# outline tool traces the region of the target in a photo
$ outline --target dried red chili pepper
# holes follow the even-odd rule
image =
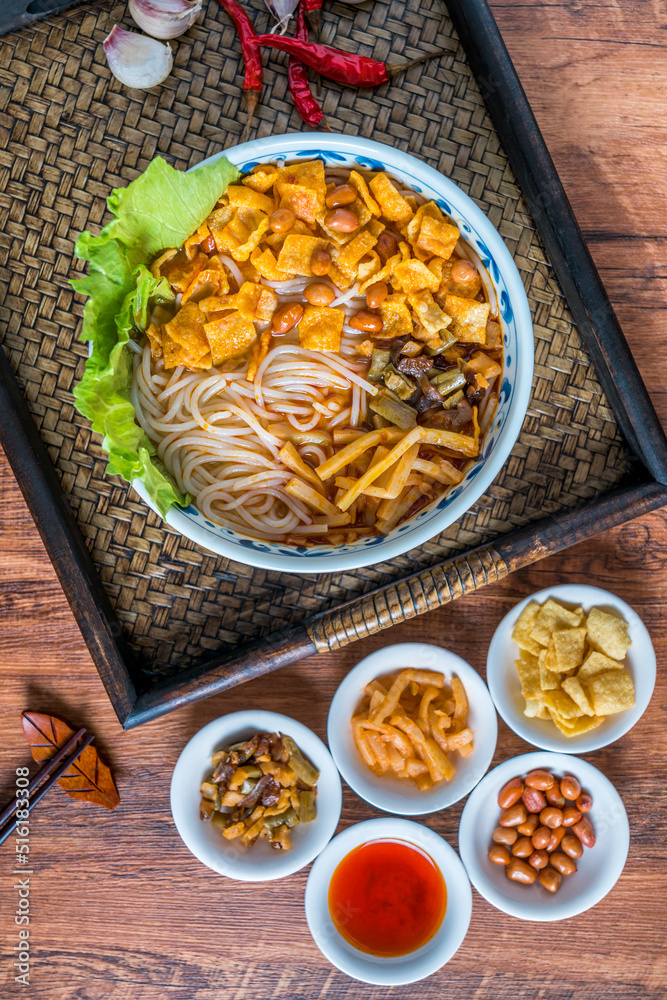
[[[429,53],[401,65],[386,64],[366,56],[351,54],[335,48],[291,37],[269,34],[257,35],[257,41],[261,46],[279,49],[293,55],[325,77],[346,85],[358,87],[375,87],[387,82],[393,77],[414,66],[423,63],[446,53],[445,49]]]
[[[319,41],[321,26],[321,16],[322,0],[302,0],[305,7],[305,13],[310,27],[313,32],[316,41]]]
[[[330,130],[319,104],[313,96],[304,63],[294,55],[290,55],[288,63],[288,76],[289,88],[296,108],[304,122],[314,127],[321,126],[328,131]],[[295,38],[308,42],[308,28],[306,22],[305,2],[303,0],[299,6]]]
[[[247,109],[247,118],[241,141],[246,141],[249,136],[251,125],[263,86],[263,70],[258,38],[253,25],[248,15],[237,0],[218,0],[234,23],[240,40],[245,69],[245,74],[243,87]]]

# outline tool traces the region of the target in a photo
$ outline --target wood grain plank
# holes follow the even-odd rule
[[[250,705],[289,713],[324,735],[327,706],[339,681],[356,661],[387,641],[433,640],[459,653],[483,674],[487,645],[497,622],[515,602],[533,591],[568,580],[593,583],[616,592],[640,612],[652,636],[660,664],[667,654],[667,511],[655,512],[536,564],[452,605],[336,652],[309,659],[128,733],[122,733],[8,465],[0,459],[0,801],[7,795],[14,766],[30,759],[19,727],[22,708],[52,709],[93,728],[118,780],[122,805],[108,816],[55,790],[35,814],[33,826],[34,956],[29,989],[11,984],[14,897],[7,844],[0,871],[0,996],[54,1000],[386,1000],[389,991],[354,983],[325,963],[310,938],[301,906],[306,872],[264,887],[240,885],[206,870],[183,848],[170,819],[168,788],[171,769],[185,741],[209,718]],[[663,257],[665,180],[661,150],[664,100],[664,9],[656,2],[524,2],[496,2],[495,12],[577,214],[663,420],[667,419],[667,399],[655,358],[664,343],[666,317]],[[616,783],[631,816],[632,839],[628,864],[616,888],[593,911],[549,928],[502,916],[475,893],[472,925],[462,948],[445,970],[423,983],[391,992],[402,1000],[662,1000],[667,992],[667,959],[664,951],[667,887],[664,847],[667,831],[661,776],[667,768],[667,679],[661,670],[652,704],[636,728],[616,745],[586,756]],[[455,846],[460,805],[425,820]],[[377,814],[345,789],[342,826]],[[501,723],[496,762],[529,749]],[[632,59],[622,60],[618,38],[632,40]],[[575,953],[576,961],[563,966],[562,955]]]

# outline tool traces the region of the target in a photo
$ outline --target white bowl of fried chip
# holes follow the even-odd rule
[[[590,752],[613,743],[630,730],[643,715],[652,695],[656,677],[656,658],[649,633],[637,613],[626,603],[610,592],[586,585],[568,584],[546,589],[527,597],[508,613],[497,628],[490,645],[487,658],[487,684],[498,712],[509,727],[528,742],[543,749],[577,754]],[[516,665],[523,653],[512,636],[519,621],[527,622],[530,605],[544,606],[549,599],[563,605],[566,611],[561,622],[555,621],[555,631],[560,633],[561,666],[569,664],[569,672],[547,671],[546,676],[557,686],[540,694],[536,690],[536,700],[531,706],[522,693],[522,684]],[[594,711],[593,696],[599,715],[582,714],[569,720],[574,724],[574,735],[565,735],[566,725],[557,726],[547,708],[547,719],[526,712],[535,712],[540,699],[546,697],[552,708],[561,700],[564,707],[571,706],[572,695],[584,705],[586,697]],[[569,629],[587,629],[582,665],[571,666],[579,657],[574,635],[567,634]],[[548,621],[542,635],[539,626],[531,634],[545,641],[550,627]],[[627,625],[627,634],[630,644],[626,653],[623,620]],[[615,702],[631,706],[613,711]],[[592,609],[598,609],[588,627],[587,621]],[[524,692],[532,679],[524,675]],[[634,705],[631,696],[630,680],[634,691]]]
[[[335,763],[344,779],[356,794],[379,809],[405,816],[425,815],[448,807],[468,794],[486,773],[495,751],[497,736],[497,717],[490,695],[480,675],[459,656],[441,647],[420,643],[405,643],[385,647],[373,653],[358,663],[341,683],[331,703],[328,719],[328,743]],[[468,703],[465,725],[473,731],[473,750],[467,757],[451,751],[446,754],[456,770],[451,779],[438,781],[430,788],[422,790],[410,779],[396,777],[390,769],[378,775],[365,763],[355,742],[352,719],[364,701],[366,685],[388,675],[394,675],[407,668],[437,672],[444,675],[445,685],[449,685],[454,675],[462,682]]]

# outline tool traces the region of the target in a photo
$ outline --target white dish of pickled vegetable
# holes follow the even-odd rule
[[[342,795],[339,774],[326,747],[312,731],[294,719],[272,712],[248,710],[217,718],[195,734],[183,750],[174,769],[171,786],[171,808],[178,832],[191,852],[209,868],[239,881],[266,881],[282,878],[299,870],[313,860],[333,836],[340,817]]]

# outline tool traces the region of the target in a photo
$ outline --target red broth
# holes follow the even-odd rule
[[[445,881],[439,869],[427,853],[408,843],[395,840],[376,840],[359,846],[341,860],[334,872],[330,884],[328,900],[331,917],[338,931],[354,947],[377,956],[394,957],[410,953],[427,943],[441,926],[446,911],[447,897]]]

